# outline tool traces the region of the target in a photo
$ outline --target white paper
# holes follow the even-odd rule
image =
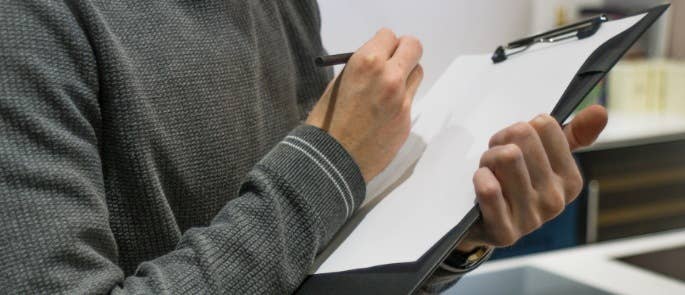
[[[410,138],[387,169],[369,183],[366,204],[372,203],[375,196],[383,195],[370,211],[362,213],[347,229],[349,234],[338,238],[337,247],[324,255],[316,273],[336,272],[387,264],[415,261],[460,221],[473,206],[475,198],[472,182],[472,175],[478,167],[480,156],[486,150],[489,139],[494,133],[518,121],[528,121],[538,114],[550,112],[584,62],[599,46],[638,22],[644,15],[604,23],[596,34],[583,40],[572,39],[558,43],[537,45],[498,64],[493,64],[489,54],[466,56],[455,59],[443,75],[413,110],[414,119]],[[400,178],[408,172],[412,173],[407,178]],[[386,188],[395,187],[388,193]],[[416,163],[412,172],[409,168]],[[398,186],[398,179],[404,179]]]

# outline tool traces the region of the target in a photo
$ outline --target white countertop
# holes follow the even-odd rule
[[[681,246],[685,245],[685,229],[661,233],[573,248],[569,249],[489,262],[477,269],[470,275],[474,275],[526,266],[535,267],[615,294],[685,294],[685,283],[677,280],[615,260],[614,258]]]
[[[614,112],[610,112],[607,126],[593,146],[580,150],[582,151],[597,150],[661,142],[683,139],[685,139],[685,115],[680,115],[672,114],[668,115],[658,114],[631,114]]]

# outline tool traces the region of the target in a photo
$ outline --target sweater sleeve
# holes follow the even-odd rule
[[[300,126],[293,131],[256,165],[243,185],[239,197],[229,202],[215,218],[209,227],[192,229],[184,234],[177,250],[155,260],[143,263],[134,276],[126,279],[121,290],[144,290],[148,292],[171,290],[175,293],[187,293],[194,290],[204,290],[213,293],[249,294],[256,293],[288,293],[293,291],[306,276],[317,253],[322,250],[363,199],[365,186],[361,174],[352,159],[336,141],[320,129],[309,126]]]
[[[295,289],[308,272],[316,255],[363,200],[365,185],[359,169],[343,148],[323,131],[311,126],[301,126],[295,129],[252,169],[236,198],[225,205],[209,226],[190,229],[184,233],[173,251],[139,265],[134,275],[126,277],[117,263],[119,251],[110,226],[100,153],[106,153],[106,148],[99,145],[101,119],[98,101],[98,71],[95,57],[86,35],[69,8],[59,1],[2,1],[0,7],[0,181],[0,293],[56,293],[79,294],[221,293],[238,294],[258,293],[283,294]]]

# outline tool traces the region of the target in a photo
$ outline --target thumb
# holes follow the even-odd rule
[[[564,127],[564,131],[571,150],[574,150],[592,144],[597,138],[606,125],[608,120],[608,115],[606,109],[599,105],[591,105],[577,114],[571,122]]]

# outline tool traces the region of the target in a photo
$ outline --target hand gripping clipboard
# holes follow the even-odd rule
[[[449,255],[460,241],[471,226],[477,222],[480,217],[478,206],[474,206],[464,218],[418,260],[414,262],[382,265],[366,268],[334,273],[317,274],[308,276],[295,293],[300,294],[411,294],[416,293],[438,267]],[[580,68],[553,109],[551,115],[561,124],[567,119],[584,98],[609,71],[648,28],[667,10],[670,5],[664,4],[636,14],[647,13],[640,21],[630,28],[609,40],[595,50]]]

